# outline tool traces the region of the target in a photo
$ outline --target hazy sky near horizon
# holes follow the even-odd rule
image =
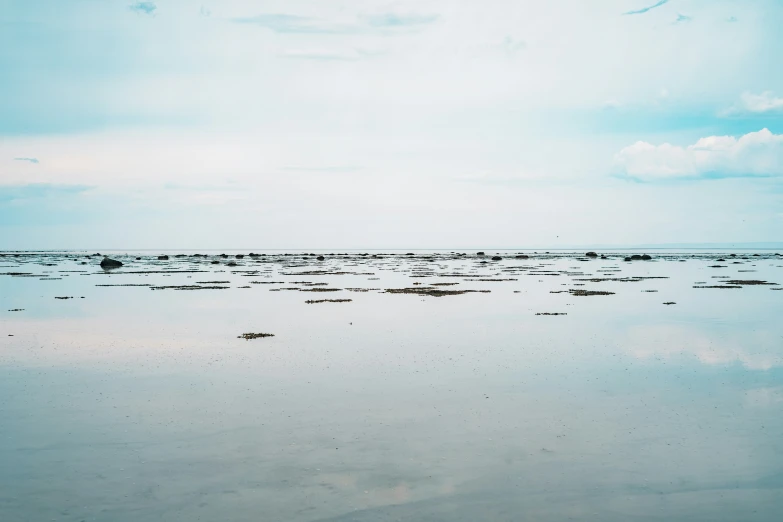
[[[508,247],[610,244],[783,241],[783,2],[775,0],[485,0],[376,1],[372,0],[0,0],[0,248],[345,248]]]

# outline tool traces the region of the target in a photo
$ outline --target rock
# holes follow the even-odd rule
[[[141,257],[136,257],[135,260],[141,260]]]
[[[156,258],[159,260],[169,260],[169,256],[167,255],[161,255]]]
[[[105,258],[101,261],[100,266],[104,268],[118,268],[124,265],[123,264],[123,263],[117,260],[112,259],[107,257],[103,257]]]
[[[588,252],[584,255],[587,257],[595,258],[598,257],[598,254],[595,252],[590,251],[592,252]]]
[[[324,261],[325,259],[325,257],[321,255],[316,258],[319,261]]]
[[[518,259],[529,259],[529,256],[525,255],[516,255],[515,258]]]
[[[238,266],[236,262],[232,261],[227,263],[227,266],[232,267]]]
[[[645,254],[641,256],[642,261],[643,260],[650,260],[652,259],[650,255]]]
[[[481,251],[483,252],[477,252],[477,256],[484,256],[485,254],[485,252]]]
[[[637,255],[632,255],[630,259],[633,260],[641,260],[643,259],[642,255],[641,255],[635,254]]]
[[[498,256],[493,256],[492,259],[494,261],[498,261],[502,260],[502,257]]]
[[[245,255],[239,254],[235,256],[237,260],[238,259],[243,259]]]
[[[603,255],[601,255],[600,258],[603,259],[607,259],[607,256]]]
[[[219,261],[215,260],[211,261],[211,264],[219,264]]]
[[[632,261],[632,258],[630,257],[626,257],[625,256],[624,261],[628,262]]]

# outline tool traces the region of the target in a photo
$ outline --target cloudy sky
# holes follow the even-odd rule
[[[783,241],[783,2],[776,0],[417,0],[413,1],[333,0],[0,0],[0,248],[471,248]]]

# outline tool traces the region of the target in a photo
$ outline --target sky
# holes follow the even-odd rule
[[[180,249],[519,248],[615,245],[783,242],[783,3],[778,0],[424,0],[406,1],[346,0],[0,0],[0,249]]]

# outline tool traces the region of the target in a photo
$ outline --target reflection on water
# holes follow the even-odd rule
[[[68,254],[2,256],[0,264],[0,521],[123,521],[260,520],[323,521],[627,520],[778,521],[783,511],[783,293],[772,286],[727,281],[783,282],[783,258],[775,255],[657,255],[648,263],[558,255],[501,253],[502,261],[439,252],[389,255],[302,256],[184,257],[158,261],[155,255],[116,255],[126,266],[106,273],[98,265],[102,257]],[[444,296],[420,295],[422,289],[487,291]],[[236,337],[244,332],[271,332],[276,336],[248,341]],[[576,296],[570,290],[609,291],[611,295]],[[420,293],[384,294],[389,289],[411,288]],[[319,299],[347,299],[351,302],[306,304]],[[160,287],[228,287],[209,291]]]

